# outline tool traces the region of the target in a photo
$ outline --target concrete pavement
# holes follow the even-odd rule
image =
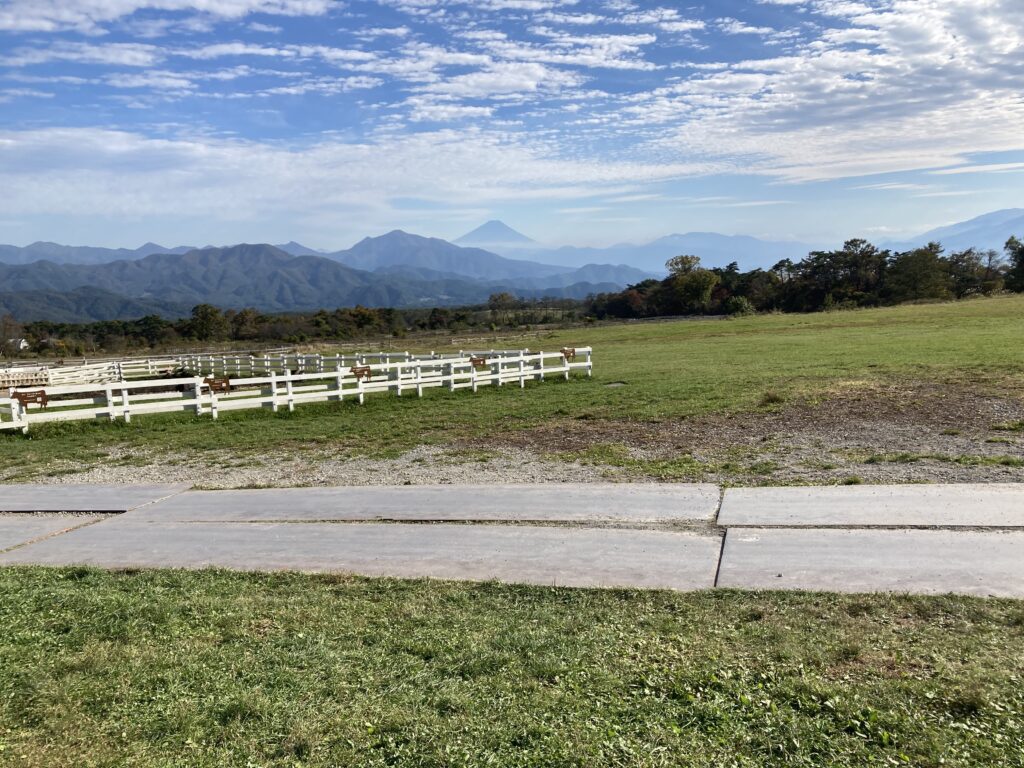
[[[765,529],[728,528],[717,586],[750,589],[791,589],[846,592],[902,592],[926,594],[959,593],[986,596],[1024,597],[1024,530],[1000,531],[789,529]]]
[[[417,486],[190,492],[175,487],[91,489],[80,494],[68,486],[33,489],[23,486],[0,487],[0,509],[11,506],[93,512],[119,498],[122,514],[85,517],[67,532],[67,516],[0,515],[0,564],[89,564],[107,567],[221,567],[251,570],[345,571],[372,575],[474,579],[559,585],[689,589],[712,587],[846,591],[947,592],[1024,597],[1024,486],[866,486],[811,488],[718,489],[708,485],[559,485],[533,486]]]
[[[1011,484],[986,485],[931,485],[746,488],[729,489],[725,493],[718,521],[723,526],[878,527],[1024,527],[1024,486]]]
[[[57,565],[69,562],[106,567],[221,567],[248,570],[344,571],[376,576],[485,580],[565,586],[666,588],[688,590],[713,587],[720,549],[720,536],[661,531],[492,525],[413,525],[308,523],[203,524],[149,523],[124,520],[90,526],[8,553],[0,562]]]
[[[188,490],[188,486],[179,484],[106,486],[82,484],[42,485],[25,484],[0,486],[0,512],[32,512],[123,513]]]
[[[678,523],[714,521],[720,496],[717,486],[704,484],[590,485],[548,484],[495,486],[453,485],[431,486],[376,486],[193,492],[170,498],[135,515],[139,519],[170,521],[215,521],[230,522],[395,520],[400,521],[460,521]]]

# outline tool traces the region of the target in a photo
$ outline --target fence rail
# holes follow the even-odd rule
[[[252,408],[293,409],[298,403],[355,400],[362,404],[369,393],[423,394],[425,389],[436,387],[477,390],[480,386],[520,385],[558,375],[568,379],[573,370],[592,375],[592,348],[584,347],[556,352],[481,351],[413,356],[408,353],[382,353],[325,357],[320,355],[204,356],[183,361],[190,376],[168,377],[161,367],[165,361],[181,369],[183,360],[157,361],[161,364],[145,370],[163,378],[130,378],[142,370],[135,361],[119,363],[118,380],[66,383],[39,388],[13,387],[0,400],[0,430],[28,430],[31,424],[69,420],[102,419],[131,421],[132,416],[166,412],[191,412],[216,418],[221,411]],[[41,395],[42,402],[23,403],[16,394]]]

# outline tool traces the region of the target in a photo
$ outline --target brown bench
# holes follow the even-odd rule
[[[576,348],[566,348],[561,349],[561,353],[567,362],[574,362],[576,357]]]
[[[370,381],[372,374],[372,370],[370,366],[352,366],[351,371],[357,382],[361,380],[366,381]]]
[[[21,392],[16,391],[11,393],[11,398],[18,401],[26,411],[30,404],[37,404],[44,408],[48,407],[48,396],[45,390],[34,390]]]
[[[227,393],[231,391],[230,379],[227,377],[211,377],[204,378],[204,383],[208,386],[211,392],[218,392]]]
[[[471,366],[475,368],[484,367],[488,365],[488,359],[482,356],[471,356],[469,359]]]

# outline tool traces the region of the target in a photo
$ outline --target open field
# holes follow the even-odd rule
[[[0,479],[7,482],[67,477],[78,481],[180,480],[212,486],[381,482],[558,480],[574,478],[708,480],[730,484],[814,482],[1013,481],[1024,477],[1024,296],[811,315],[774,315],[738,319],[619,325],[552,334],[542,346],[594,345],[594,379],[532,385],[526,396],[516,388],[481,392],[475,396],[431,390],[423,400],[388,398],[354,403],[308,405],[289,415],[257,411],[224,414],[218,422],[184,415],[155,416],[122,423],[42,425],[29,436],[0,435]]]
[[[1013,601],[724,592],[687,594],[576,590],[349,578],[162,571],[117,574],[90,570],[3,569],[0,573],[0,622],[0,764],[14,766],[154,765],[169,766],[576,766],[591,765],[668,766],[1019,766],[1024,764],[1022,608]]]

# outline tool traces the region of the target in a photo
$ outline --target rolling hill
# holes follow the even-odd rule
[[[170,320],[187,316],[192,305],[149,299],[137,299],[88,286],[84,286],[65,292],[42,290],[33,290],[14,293],[0,292],[0,316],[10,314],[21,322],[44,321],[67,323],[120,319],[133,319],[150,315],[159,315]]]

